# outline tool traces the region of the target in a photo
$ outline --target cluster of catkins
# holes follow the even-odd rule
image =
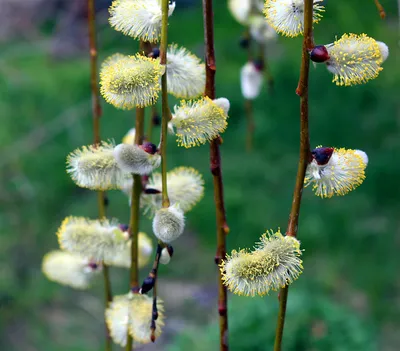
[[[245,250],[233,251],[220,266],[224,282],[228,289],[237,294],[250,296],[267,294],[270,290],[276,290],[292,283],[302,272],[301,250],[299,241],[293,237],[283,236],[279,231],[275,233],[271,231],[263,235],[253,251]],[[333,82],[340,86],[350,86],[364,83],[377,77],[382,69],[381,64],[387,59],[389,52],[387,45],[363,34],[344,34],[341,38],[328,45],[319,45],[309,49],[309,57],[314,62],[324,64],[333,75]],[[367,154],[360,150],[320,146],[312,150],[305,176],[305,186],[311,185],[316,195],[322,198],[330,198],[336,195],[343,196],[358,187],[365,180],[365,170],[368,163]],[[254,23],[261,27],[260,11],[264,13],[263,28],[272,28],[278,33],[288,37],[295,37],[304,33],[304,0],[229,0],[228,5],[235,18],[250,27],[250,33],[257,32]],[[244,66],[241,76],[243,94],[251,92],[258,96],[262,79],[256,73],[256,68],[249,69]],[[313,0],[313,24],[320,22],[324,9],[321,0]],[[269,33],[269,29],[265,29],[265,33]]]
[[[159,97],[161,76],[166,74],[168,93],[183,99],[173,110],[169,124],[170,132],[176,134],[178,144],[187,148],[205,143],[215,138],[226,129],[230,102],[225,97],[213,100],[202,96],[205,86],[205,64],[185,48],[174,45],[168,46],[166,66],[160,63],[159,50],[156,45],[160,39],[162,13],[160,0],[116,0],[111,4],[109,22],[114,29],[151,45],[151,52],[146,56],[142,54],[130,55],[116,54],[106,59],[100,69],[100,91],[105,100],[117,108],[130,109],[154,105]],[[167,246],[184,232],[184,215],[203,197],[204,183],[201,175],[193,168],[179,167],[167,173],[167,181],[170,206],[162,209],[162,174],[153,172],[162,163],[159,147],[147,141],[140,145],[134,144],[135,129],[131,129],[119,145],[111,141],[103,141],[99,144],[83,146],[70,153],[67,158],[67,171],[77,186],[98,191],[115,189],[130,194],[132,190],[133,174],[142,175],[143,191],[140,198],[140,205],[144,213],[152,218],[155,238]],[[45,255],[42,266],[43,272],[50,280],[79,289],[87,289],[104,265],[129,268],[131,264],[131,240],[128,227],[114,220],[104,218],[96,220],[70,216],[65,219],[58,230],[57,235],[61,250],[51,252]],[[115,296],[105,312],[108,328],[115,343],[126,346],[128,332],[135,343],[147,343],[160,335],[164,319],[162,302],[157,300],[158,317],[156,321],[155,334],[151,334],[153,300],[148,295],[136,292]],[[139,249],[138,260],[140,269],[148,263],[153,250],[152,241],[146,233],[139,233],[138,241]],[[169,263],[170,255],[167,247],[162,250],[160,263]],[[173,13],[175,6],[173,1],[169,6],[169,17]]]

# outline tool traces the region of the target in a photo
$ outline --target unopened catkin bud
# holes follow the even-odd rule
[[[120,144],[115,147],[114,152],[114,156],[116,160],[119,167],[126,172],[143,175],[150,174],[153,170],[155,168],[159,167],[161,161],[161,157],[158,153],[153,155],[144,151],[141,147],[137,145],[124,144]]]
[[[169,243],[175,240],[182,235],[184,228],[184,215],[178,206],[174,205],[167,208],[163,208],[157,211],[153,220],[153,231],[156,237],[160,240],[166,243]]]
[[[163,248],[161,254],[159,263],[160,261],[160,263],[165,265],[168,264],[170,262],[171,258],[167,248]]]

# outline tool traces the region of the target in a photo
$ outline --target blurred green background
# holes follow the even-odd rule
[[[41,271],[42,255],[58,247],[55,232],[66,215],[97,216],[96,195],[90,191],[77,188],[65,172],[65,158],[70,151],[92,141],[87,36],[83,1],[45,3],[40,0],[29,2],[6,0],[2,13],[0,43],[0,109],[2,125],[0,129],[1,204],[0,223],[0,349],[7,351],[101,351],[103,340],[103,296],[101,279],[87,292],[75,291],[46,280]],[[316,44],[329,43],[346,32],[365,33],[388,44],[390,55],[379,77],[366,85],[349,88],[338,87],[331,83],[331,76],[323,66],[311,67],[310,86],[310,128],[312,145],[337,146],[365,150],[370,160],[364,185],[346,196],[323,200],[314,196],[310,189],[305,189],[300,219],[299,236],[304,250],[304,273],[290,290],[287,322],[284,338],[284,350],[398,350],[400,346],[400,278],[399,274],[400,190],[397,182],[400,177],[399,92],[399,22],[396,1],[382,1],[387,13],[387,20],[380,20],[373,0],[325,1],[326,11],[322,22],[314,27]],[[223,137],[222,153],[226,208],[231,231],[228,237],[228,249],[251,246],[266,229],[286,228],[297,167],[299,143],[299,99],[295,93],[300,66],[301,39],[280,38],[268,48],[268,60],[275,83],[274,92],[268,93],[266,86],[254,104],[256,124],[253,153],[245,152],[246,124],[238,74],[247,54],[237,45],[243,29],[231,16],[224,0],[215,1],[215,42],[217,61],[217,95],[227,97],[231,102],[229,126]],[[174,246],[176,254],[169,265],[161,268],[159,289],[166,306],[167,321],[164,334],[155,344],[142,348],[149,350],[217,350],[216,268],[214,264],[215,228],[212,180],[209,170],[207,145],[187,150],[176,146],[174,138],[169,137],[168,168],[183,165],[196,167],[205,176],[206,196],[187,216],[187,232]],[[232,350],[272,350],[277,308],[277,293],[263,298],[229,297]],[[175,13],[170,17],[169,40],[186,47],[199,56],[203,57],[203,38],[201,1],[178,1]],[[107,23],[107,1],[101,1],[98,14],[99,61],[116,52],[135,53],[138,44],[111,29]],[[102,138],[119,141],[135,121],[133,112],[117,110],[103,101]],[[129,215],[128,200],[123,193],[111,191],[108,215],[127,223]],[[111,268],[114,294],[124,294],[128,288],[128,271]],[[150,234],[151,222],[145,218],[139,227]]]

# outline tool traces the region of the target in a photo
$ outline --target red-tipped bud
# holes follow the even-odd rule
[[[171,257],[173,256],[174,250],[172,246],[171,245],[167,245],[167,248],[166,246],[169,256]]]
[[[318,165],[324,165],[328,163],[333,153],[334,149],[334,148],[325,147],[322,147],[312,150],[312,154],[313,160],[314,158]]]
[[[154,155],[157,151],[158,150],[156,145],[149,142],[145,142],[144,144],[140,145],[140,149],[141,148],[146,152],[150,154]]]
[[[254,61],[253,59],[254,68],[255,66],[256,70],[260,72],[263,71],[264,67],[264,63],[263,60],[259,59],[255,59]]]
[[[160,52],[159,48],[155,47],[157,48],[153,48],[151,52],[150,52],[148,56],[153,58],[155,59],[159,57],[160,56]]]
[[[310,59],[315,62],[320,63],[322,63],[328,61],[330,58],[327,48],[323,45],[318,45],[320,46],[315,46],[311,52],[310,53]]]

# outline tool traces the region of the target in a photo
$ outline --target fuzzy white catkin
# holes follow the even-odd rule
[[[175,240],[182,235],[184,228],[184,215],[178,206],[174,205],[167,208],[163,208],[157,211],[153,220],[153,232],[157,238],[165,243],[169,243]]]
[[[381,52],[383,63],[388,58],[389,54],[389,50],[388,46],[384,43],[379,41],[377,41],[377,45],[378,43],[380,54]]]
[[[120,144],[115,147],[114,152],[114,156],[116,160],[119,167],[126,172],[143,175],[150,174],[153,170],[155,168],[159,167],[162,158],[158,154],[152,155],[148,153],[136,145],[124,144]]]
[[[243,67],[240,74],[241,84],[241,89],[243,97],[250,100],[255,99],[260,93],[263,79],[262,72],[256,69],[255,65],[251,62],[247,62]]]
[[[225,114],[228,115],[230,107],[230,103],[228,99],[223,97],[215,99],[212,101],[217,105],[224,110]]]

